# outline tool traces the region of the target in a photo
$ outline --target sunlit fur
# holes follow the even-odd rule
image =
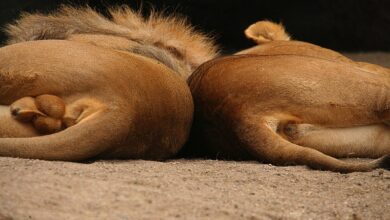
[[[8,44],[12,44],[25,41],[29,41],[51,39],[65,39],[77,41],[89,42],[101,46],[133,52],[159,60],[171,68],[177,71],[184,77],[188,77],[193,70],[202,63],[213,58],[217,55],[217,48],[211,38],[194,29],[184,18],[175,16],[166,16],[153,10],[148,17],[143,17],[140,11],[136,11],[124,6],[109,9],[111,19],[108,18],[88,7],[80,8],[76,8],[64,6],[60,10],[48,15],[36,13],[34,14],[25,13],[13,24],[7,26],[6,31],[9,36]]]

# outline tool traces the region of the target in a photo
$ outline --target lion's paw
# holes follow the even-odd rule
[[[25,97],[18,100],[11,104],[10,109],[12,116],[16,119],[25,123],[32,123],[33,125],[40,133],[47,134],[58,132],[64,128],[62,120],[65,113],[66,106],[63,100],[57,96],[44,94],[36,97]]]

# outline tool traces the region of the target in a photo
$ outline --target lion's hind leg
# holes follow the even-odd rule
[[[339,160],[314,149],[298,145],[290,142],[277,133],[279,125],[283,123],[276,117],[253,117],[249,116],[240,121],[240,126],[236,132],[238,137],[241,139],[240,141],[253,156],[260,160],[280,165],[306,165],[315,169],[328,170],[345,173],[359,171],[369,171],[376,168],[384,167],[388,167],[389,156],[385,157],[366,163],[365,162],[361,163],[357,162],[355,163]]]

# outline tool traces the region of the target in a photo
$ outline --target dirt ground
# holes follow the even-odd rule
[[[94,161],[87,163],[56,162],[0,157],[0,219],[156,219],[353,219],[390,219],[390,171],[380,169],[365,173],[342,174],[324,171],[314,171],[302,166],[279,167],[250,161],[237,162],[233,161],[179,159],[163,162],[137,160],[121,161]],[[390,66],[390,55],[382,53],[358,54],[347,54],[353,58]]]
[[[378,170],[372,172],[344,174],[310,170],[304,167],[279,167],[253,162],[243,162],[208,160],[176,160],[165,162],[143,161],[97,161],[89,164],[5,158],[0,158],[0,208],[1,218],[10,219],[354,219],[390,219],[390,171]]]

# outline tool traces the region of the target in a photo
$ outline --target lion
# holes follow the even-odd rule
[[[388,68],[372,64],[353,61],[334,51],[304,42],[292,41],[282,25],[266,21],[261,21],[249,27],[245,32],[246,36],[261,45],[241,51],[234,55],[209,61],[199,67],[188,80],[195,104],[194,127],[191,137],[191,146],[203,146],[211,153],[233,159],[253,159],[278,165],[305,165],[315,169],[334,171],[345,173],[359,171],[368,171],[378,168],[390,168],[390,128],[387,124],[390,119],[390,72]],[[369,162],[354,162],[337,159],[351,157],[378,158]]]
[[[51,14],[23,14],[21,18],[14,23],[7,26],[6,31],[9,37],[8,44],[0,49],[0,156],[4,156],[50,160],[77,161],[99,158],[138,159],[162,160],[173,156],[184,144],[188,138],[193,118],[193,104],[191,94],[186,83],[187,77],[202,63],[217,56],[218,51],[212,38],[196,30],[182,18],[175,16],[167,16],[154,12],[144,18],[141,13],[126,7],[113,8],[109,10],[111,18],[107,18],[90,8],[76,8],[65,6]]]

